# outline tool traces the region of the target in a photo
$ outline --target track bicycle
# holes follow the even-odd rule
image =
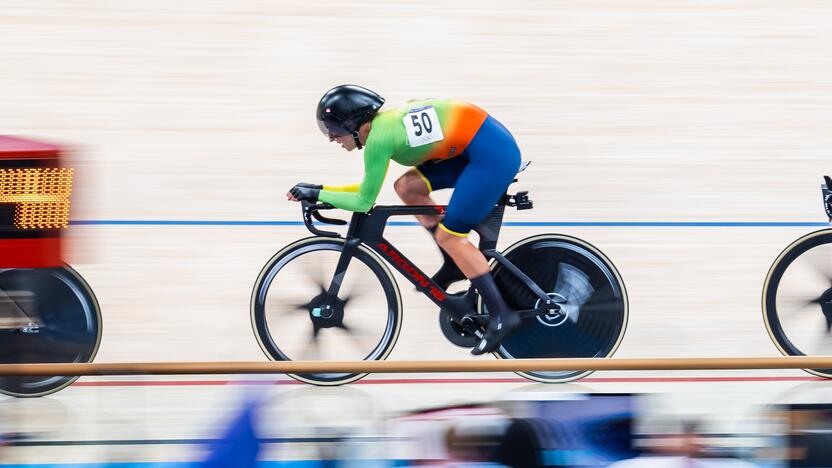
[[[832,228],[826,228],[805,235],[794,241],[776,258],[769,271],[764,283],[762,297],[763,318],[769,335],[782,354],[795,356],[810,355],[832,355]],[[828,218],[832,223],[832,178],[825,176],[825,184],[821,186],[823,201]],[[832,369],[807,369],[807,371],[823,377],[832,378]]]
[[[382,360],[390,354],[398,338],[403,318],[401,294],[387,262],[439,308],[439,325],[444,336],[456,346],[474,348],[489,320],[488,310],[473,287],[455,294],[443,289],[383,236],[389,218],[398,215],[443,215],[445,206],[376,206],[366,213],[353,213],[345,236],[318,228],[313,220],[330,225],[346,225],[347,221],[325,217],[320,212],[334,208],[328,204],[301,202],[304,225],[314,236],[295,241],[276,253],[264,266],[255,283],[250,302],[253,330],[264,353],[272,360]],[[534,207],[526,191],[511,195],[506,193],[476,230],[479,236],[479,248],[491,262],[492,274],[508,305],[521,314],[523,324],[503,341],[494,355],[499,358],[544,358],[609,357],[621,343],[628,319],[628,301],[624,284],[614,265],[600,250],[579,238],[558,234],[541,234],[522,239],[501,252],[496,249],[506,206],[524,210]],[[360,379],[367,374],[323,373],[290,375],[297,380],[316,385],[340,385]],[[544,382],[564,382],[582,378],[592,371],[519,372],[528,379]]]
[[[0,135],[0,364],[59,363],[92,362],[101,341],[101,311],[93,291],[77,272],[61,260],[61,231],[68,226],[73,184],[73,169],[60,164],[65,150],[53,144],[23,138]],[[60,390],[76,380],[78,376],[15,376],[0,378],[0,393],[21,397],[42,396]]]

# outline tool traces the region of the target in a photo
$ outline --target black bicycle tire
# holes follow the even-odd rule
[[[546,233],[537,235],[522,239],[511,245],[502,252],[503,256],[510,259],[511,252],[531,242],[546,241],[559,241],[579,246],[588,251],[608,269],[615,279],[620,292],[623,305],[623,316],[620,331],[609,350],[603,357],[610,357],[617,351],[625,334],[629,317],[629,305],[626,287],[620,274],[612,262],[598,248],[583,240],[572,236]],[[530,380],[545,383],[564,383],[582,379],[595,371],[575,371],[556,378],[546,377],[535,372],[515,372],[519,375]],[[502,359],[512,359],[501,346],[492,354],[496,357]],[[477,301],[477,309],[480,314],[484,313],[482,298]],[[491,261],[492,271],[500,265],[495,261]]]
[[[781,354],[788,356],[801,356],[805,354],[792,343],[783,329],[777,311],[777,294],[782,277],[790,265],[800,256],[812,248],[820,245],[832,243],[832,229],[821,229],[807,234],[795,240],[784,249],[772,264],[765,279],[762,292],[762,309],[763,319],[768,335]],[[807,372],[826,378],[832,378],[832,369],[803,369]]]
[[[82,358],[72,361],[81,363],[93,361],[99,349],[103,331],[103,323],[100,306],[92,289],[89,285],[79,273],[67,264],[65,264],[60,267],[81,289],[85,294],[85,299],[89,302],[88,306],[92,313],[92,321],[91,328],[94,328],[96,337],[93,345],[89,352],[84,354]],[[0,394],[16,397],[24,398],[45,396],[59,391],[74,383],[80,376],[55,376],[44,378],[44,380],[53,380],[47,386],[38,391],[32,392],[26,392],[14,391],[3,388],[5,381],[0,380]]]
[[[333,246],[338,248],[327,250],[339,250],[343,247],[345,240],[341,238],[323,238],[314,236],[298,240],[288,245],[275,254],[262,269],[255,283],[252,293],[250,307],[252,329],[261,349],[269,359],[278,361],[289,360],[279,349],[269,334],[264,306],[266,281],[277,274],[269,275],[274,267],[282,268],[280,261],[303,247],[316,244]],[[375,360],[385,360],[396,344],[401,330],[403,319],[402,301],[400,291],[391,271],[374,252],[360,244],[352,261],[361,261],[375,273],[385,291],[385,295],[388,299],[388,312],[391,292],[394,300],[393,320],[392,331]],[[308,374],[287,374],[294,379],[309,384],[323,386],[343,385],[364,378],[368,373],[347,374],[342,378],[330,380],[316,378]]]

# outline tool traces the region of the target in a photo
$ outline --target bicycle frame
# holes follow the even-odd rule
[[[338,261],[335,273],[328,289],[324,309],[336,299],[349,264],[359,245],[363,243],[378,254],[404,276],[420,292],[442,309],[448,310],[459,323],[465,316],[487,320],[487,316],[475,314],[473,299],[473,286],[465,294],[450,294],[442,288],[383,236],[388,220],[392,216],[417,215],[441,215],[445,213],[446,206],[395,206],[377,206],[367,213],[354,213],[349,225],[344,246]],[[526,191],[513,195],[505,194],[485,220],[474,229],[480,236],[479,248],[487,258],[493,258],[516,276],[541,299],[541,308],[528,311],[534,315],[559,310],[558,304],[535,283],[498,252],[496,248],[506,206],[516,207],[521,210],[532,208],[532,203],[528,198]],[[332,208],[326,204],[313,205],[304,203],[303,207],[305,225],[313,234],[326,237],[342,237],[337,233],[319,230],[312,225],[312,217],[329,224],[347,224],[342,220],[334,220],[321,216],[317,211]]]

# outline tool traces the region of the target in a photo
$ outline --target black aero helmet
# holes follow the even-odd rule
[[[363,123],[372,120],[385,101],[383,97],[368,89],[355,85],[340,85],[331,89],[324,94],[317,107],[316,116],[319,128],[325,135],[335,137],[347,135],[353,136],[359,149],[361,145],[358,139],[358,130]]]

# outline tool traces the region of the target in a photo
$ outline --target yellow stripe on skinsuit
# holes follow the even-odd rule
[[[434,191],[433,190],[430,182],[424,174],[418,169],[414,167],[413,170],[425,183],[430,193],[431,192]]]
[[[446,227],[441,223],[438,223],[439,227],[444,231],[452,235],[460,237],[468,237],[469,233],[459,233],[451,230]]]
[[[358,192],[360,188],[360,184],[348,184],[350,185],[336,186],[332,186],[324,185],[323,190],[334,192]]]

